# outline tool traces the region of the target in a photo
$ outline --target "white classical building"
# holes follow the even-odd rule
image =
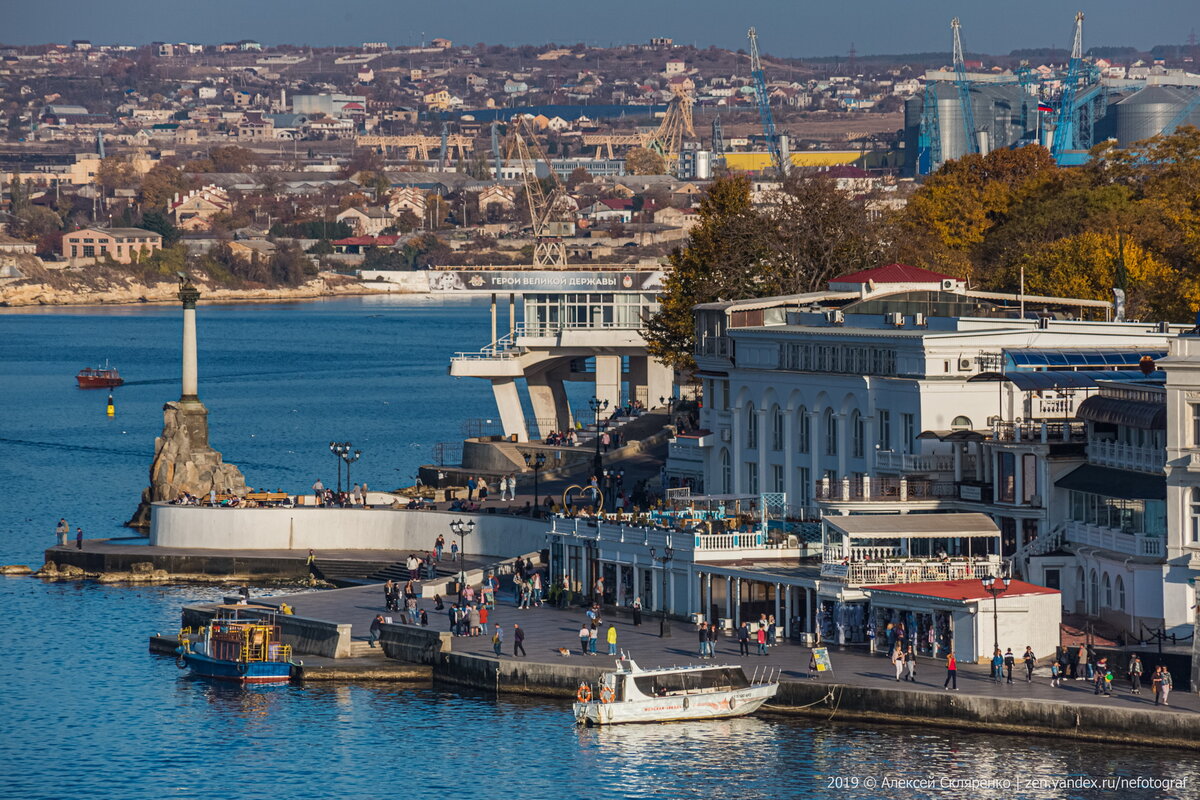
[[[668,483],[714,494],[786,494],[791,519],[812,519],[837,515],[973,512],[991,516],[999,532],[997,553],[1014,576],[1060,591],[1064,610],[1102,620],[1131,639],[1157,629],[1184,635],[1192,628],[1197,552],[1189,545],[1193,519],[1199,518],[1200,457],[1191,473],[1192,448],[1200,454],[1200,422],[1194,432],[1189,401],[1200,407],[1200,346],[1168,324],[1113,321],[1108,302],[974,292],[954,278],[895,264],[835,279],[826,292],[697,306],[696,360],[704,398],[699,429],[673,440],[666,472]],[[1140,403],[1123,418],[1113,407]]]

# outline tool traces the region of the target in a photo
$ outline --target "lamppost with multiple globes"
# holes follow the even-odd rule
[[[998,624],[998,596],[1007,590],[1011,582],[1011,578],[1005,577],[1001,579],[1003,585],[999,587],[996,586],[997,579],[990,575],[987,575],[980,579],[984,589],[993,597],[993,619],[994,641],[994,652],[999,651],[1000,647],[999,643]]]
[[[460,546],[458,555],[460,568],[460,572],[458,581],[459,585],[459,592],[461,595],[465,582],[465,567],[464,563],[465,547],[465,537],[473,532],[476,526],[476,522],[472,520],[465,521],[460,518],[449,523],[452,534],[458,536],[460,540]]]
[[[350,474],[350,465],[360,459],[362,454],[362,450],[354,450],[352,454],[350,451],[351,443],[348,442],[344,443],[345,448],[340,454],[340,459],[346,463],[346,484],[348,491],[352,485]]]
[[[539,452],[535,454],[526,453],[523,455],[526,466],[532,470],[534,474],[534,489],[535,495],[532,507],[535,517],[539,508],[539,493],[538,478],[540,470],[544,467],[546,458],[544,453]]]
[[[658,556],[656,548],[648,548],[651,560],[662,565],[663,586],[660,607],[660,638],[666,638],[671,637],[671,630],[667,615],[668,574],[669,564],[673,558],[673,550],[670,546],[666,547],[662,556]]]
[[[329,445],[330,452],[334,454],[337,461],[337,492],[341,493],[341,467],[345,454],[350,452],[351,442],[341,442],[331,441]]]
[[[610,402],[606,399],[601,399],[594,396],[588,400],[589,406],[595,416],[596,424],[595,439],[596,437],[596,448],[593,463],[593,473],[599,481],[602,469],[601,442],[601,434],[600,421],[602,412],[608,408]]]
[[[660,396],[660,406],[665,406],[669,417],[677,401],[674,396],[667,397],[665,396]]]

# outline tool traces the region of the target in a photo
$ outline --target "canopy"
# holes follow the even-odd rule
[[[999,536],[999,529],[989,516],[979,513],[935,513],[930,514],[876,515],[860,515],[825,517],[823,521],[833,530],[849,537],[870,539],[992,537]]]
[[[1079,419],[1094,422],[1122,425],[1146,430],[1166,430],[1166,404],[1140,401],[1102,395],[1094,395],[1086,399],[1079,405],[1076,414]]]
[[[984,372],[968,378],[968,382],[993,381],[1006,381],[1012,383],[1019,391],[1036,391],[1054,389],[1096,389],[1099,381],[1165,383],[1165,372],[1158,370],[1152,372],[1148,375],[1139,370],[1088,370],[1082,371],[1056,370],[1054,371],[1036,371]]]
[[[1088,464],[1084,464],[1054,482],[1057,487],[1085,492],[1120,499],[1166,500],[1166,483],[1165,476],[1134,472]]]
[[[1102,367],[1134,367],[1138,365],[1142,357],[1147,356],[1156,361],[1167,355],[1167,349],[1162,347],[1121,349],[1103,348],[1037,348],[1005,349],[1005,353],[1013,365],[1020,367],[1083,367],[1087,366]]]

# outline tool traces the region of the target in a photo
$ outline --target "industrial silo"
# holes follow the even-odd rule
[[[1116,104],[1116,133],[1119,145],[1124,147],[1159,134],[1178,114],[1189,97],[1190,93],[1178,88],[1163,86],[1148,86]]]

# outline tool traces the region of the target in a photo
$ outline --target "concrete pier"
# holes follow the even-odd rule
[[[1048,667],[1040,666],[1028,684],[1021,664],[1014,673],[1014,684],[992,682],[986,666],[959,664],[957,692],[942,689],[946,673],[942,663],[920,658],[915,682],[897,682],[889,660],[851,648],[829,648],[834,671],[814,676],[808,673],[809,649],[789,642],[779,644],[766,656],[737,656],[737,641],[723,633],[717,646],[716,664],[741,664],[750,674],[757,666],[780,670],[781,688],[778,697],[762,713],[800,715],[863,723],[916,724],[1013,734],[1200,749],[1200,698],[1184,690],[1188,676],[1175,674],[1176,690],[1170,694],[1170,707],[1156,706],[1148,683],[1139,695],[1131,694],[1127,681],[1116,680],[1114,697],[1095,696],[1091,682],[1064,680],[1062,688],[1050,687]],[[489,637],[453,637],[448,632],[448,617],[422,600],[432,622],[428,628],[397,623],[383,626],[383,652],[397,661],[428,666],[435,681],[495,692],[570,698],[581,681],[593,681],[613,666],[602,633],[598,656],[582,655],[577,634],[583,615],[582,608],[517,610],[509,598],[504,598],[488,619],[505,627],[503,656],[496,658]],[[657,616],[646,614],[638,628],[625,613],[604,616],[616,624],[619,648],[627,650],[640,665],[648,667],[696,663],[697,636],[692,624],[676,620],[672,638],[659,639]],[[321,615],[351,622],[353,639],[364,637],[374,613],[384,613],[379,586],[323,593]],[[513,623],[525,629],[528,657],[513,658]],[[299,606],[314,603],[304,594],[287,598]],[[560,656],[558,648],[568,648],[570,656]]]

